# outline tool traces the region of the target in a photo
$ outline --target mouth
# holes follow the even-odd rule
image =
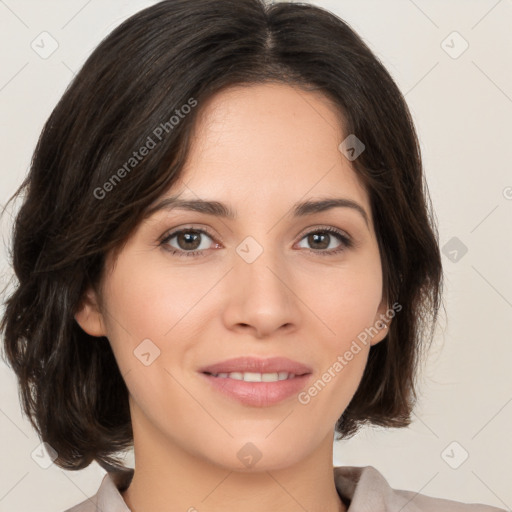
[[[217,373],[207,372],[201,372],[210,376],[222,379],[232,379],[247,382],[276,382],[285,380],[289,380],[309,374],[307,372],[301,373],[297,375],[293,373],[285,371],[281,371],[279,372],[269,372],[265,373],[255,372],[221,372]]]
[[[312,368],[300,362],[284,357],[272,357],[263,359],[258,357],[248,356],[242,356],[215,363],[199,369],[199,374],[203,376],[210,388],[224,397],[242,404],[255,407],[268,407],[297,395],[309,381],[313,372]]]
[[[249,381],[254,382],[270,380],[270,381],[286,379],[291,377],[291,375],[299,376],[313,372],[311,368],[306,364],[284,357],[276,357],[264,358],[249,356],[242,356],[229,359],[205,366],[199,369],[200,372],[207,373],[221,378],[226,377],[234,378],[239,380],[254,379]],[[261,375],[262,379],[256,380]]]
[[[214,374],[210,372],[202,372],[198,374],[203,377],[210,388],[215,394],[238,404],[254,407],[269,407],[296,397],[309,383],[312,373],[297,375],[286,372],[261,373],[255,372],[235,372]]]

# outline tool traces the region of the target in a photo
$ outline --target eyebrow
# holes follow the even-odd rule
[[[162,210],[170,211],[176,209],[198,212],[214,216],[233,220],[237,218],[237,213],[227,205],[221,202],[201,199],[180,199],[175,196],[165,198],[147,210],[145,216],[146,218]],[[293,206],[292,215],[295,217],[303,217],[326,211],[335,208],[349,208],[359,213],[363,218],[369,228],[369,219],[366,210],[358,203],[350,199],[344,198],[327,198],[329,199],[309,200],[297,203]]]

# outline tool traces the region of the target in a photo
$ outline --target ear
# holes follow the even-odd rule
[[[103,316],[100,310],[96,292],[90,287],[86,291],[74,316],[76,321],[85,332],[92,336],[100,337],[101,336],[106,336],[106,331]]]
[[[374,334],[371,339],[370,344],[371,346],[375,345],[384,339],[387,335],[389,331],[389,325],[391,321],[386,314],[389,308],[389,306],[384,298],[383,298],[374,319],[372,326],[372,334]],[[375,329],[378,332],[375,335]]]

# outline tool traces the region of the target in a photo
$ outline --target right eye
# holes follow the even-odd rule
[[[174,231],[165,236],[161,243],[163,247],[174,255],[183,256],[190,256],[205,255],[205,251],[209,248],[207,243],[203,244],[203,239],[205,236],[212,239],[212,235],[202,229],[187,228]],[[171,244],[172,239],[176,239],[177,247]]]

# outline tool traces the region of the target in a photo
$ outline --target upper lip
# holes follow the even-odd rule
[[[260,358],[245,356],[230,359],[202,367],[199,371],[205,373],[215,373],[248,372],[267,373],[286,372],[298,375],[311,373],[311,368],[301,363],[284,357]]]

